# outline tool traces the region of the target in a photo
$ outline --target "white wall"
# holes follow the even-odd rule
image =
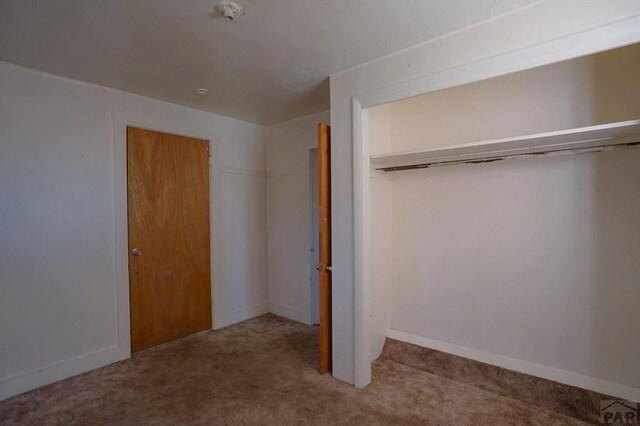
[[[393,185],[392,174],[376,172],[373,168],[370,175],[371,179],[371,213],[369,251],[371,271],[370,282],[371,289],[368,293],[368,302],[371,307],[366,320],[371,326],[371,334],[368,344],[369,360],[372,361],[379,357],[391,327],[391,302],[394,277],[393,276]],[[391,135],[393,128],[391,103],[368,109],[364,125],[370,148],[372,154],[384,153],[393,150],[393,141]]]
[[[371,261],[370,290],[367,294],[368,303],[371,308],[367,320],[371,327],[371,333],[368,343],[368,359],[372,361],[378,358],[382,350],[391,326],[392,304],[392,285],[394,281],[392,260],[393,256],[393,183],[391,174],[378,172],[373,169],[370,175],[370,202],[371,206],[369,254]],[[391,151],[393,146],[392,133],[393,128],[392,115],[393,109],[388,104],[370,109],[367,114],[365,126],[371,153],[383,153]]]
[[[312,245],[310,231],[311,200],[310,187],[310,150],[317,147],[317,125],[322,122],[329,123],[329,113],[325,112],[270,126],[265,129],[266,152],[268,212],[268,268],[269,308],[270,312],[307,324],[311,323],[311,285],[312,261],[310,250]]]
[[[443,90],[385,105],[390,111],[392,124],[389,137],[393,142],[392,151],[404,151],[538,133],[640,118],[640,79],[637,72],[640,67],[640,43],[602,53],[562,62]]]
[[[454,353],[474,357],[473,353],[484,352],[483,361],[518,369],[517,361],[504,365],[504,357],[538,365],[525,372],[545,377],[552,368],[576,374],[556,373],[547,378],[628,397],[634,392],[616,383],[635,388],[635,397],[640,396],[640,330],[637,326],[637,307],[640,300],[640,226],[640,150],[505,161],[491,164],[454,166],[407,172],[393,179],[393,287],[391,328],[414,336],[391,333],[395,337],[432,346],[442,342],[458,346]]]
[[[266,264],[266,192],[263,133],[262,127],[129,94],[33,71],[0,62],[0,242],[0,399],[129,356],[126,226],[126,163],[124,155],[125,125],[129,124],[209,139],[213,144],[213,164],[211,178],[213,223],[212,234],[214,327],[220,327],[267,311]]]
[[[331,112],[333,147],[332,179],[333,251],[333,299],[334,321],[341,324],[340,329],[334,329],[333,342],[333,373],[336,378],[364,387],[370,380],[370,366],[368,355],[364,350],[370,337],[365,319],[369,307],[361,298],[367,287],[354,279],[363,273],[353,269],[361,266],[360,259],[354,257],[355,242],[354,235],[360,235],[355,223],[359,223],[363,216],[354,217],[354,149],[358,152],[359,140],[355,138],[352,108],[353,98],[371,94],[370,100],[396,96],[394,85],[403,84],[402,89],[405,97],[416,95],[416,91],[439,85],[458,79],[480,79],[504,73],[504,69],[517,70],[578,56],[618,46],[627,40],[636,39],[633,32],[638,23],[632,19],[640,14],[640,3],[632,0],[598,1],[565,0],[561,1],[548,0],[537,3],[528,8],[452,34],[331,76]],[[356,156],[359,165],[362,159]],[[356,194],[358,200],[363,194]]]

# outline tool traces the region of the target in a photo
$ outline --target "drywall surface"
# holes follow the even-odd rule
[[[371,206],[369,253],[371,261],[370,290],[367,294],[369,304],[371,308],[368,313],[367,321],[371,326],[371,335],[368,342],[368,357],[371,362],[378,358],[382,350],[391,326],[392,304],[393,262],[393,225],[392,221],[393,203],[393,188],[392,175],[372,170],[370,176],[370,202]],[[391,150],[392,112],[391,103],[368,110],[365,122],[366,130],[371,153],[383,153]]]
[[[37,72],[0,62],[0,287],[0,399],[5,397],[124,358],[129,357],[128,312],[128,294],[126,284],[126,204],[116,207],[118,197],[126,196],[126,161],[123,156],[126,124],[204,138],[213,141],[213,164],[211,176],[213,223],[212,234],[214,327],[220,327],[267,311],[266,264],[266,186],[264,168],[263,127]],[[117,241],[124,241],[124,254],[117,249]],[[117,223],[124,212],[124,228]],[[119,279],[124,270],[125,282]]]
[[[388,148],[393,151],[405,151],[545,132],[640,118],[640,79],[637,74],[640,67],[640,43],[618,49],[439,91],[389,104],[392,124],[389,137],[394,143]]]
[[[640,15],[640,3],[634,1],[598,2],[585,2],[578,0],[542,1],[527,8],[482,24],[472,27],[331,76],[331,112],[333,147],[332,177],[333,249],[333,309],[334,321],[342,324],[333,334],[333,373],[336,378],[364,387],[370,381],[370,367],[367,354],[363,354],[360,349],[371,333],[366,324],[356,333],[354,312],[361,317],[360,311],[369,309],[368,305],[360,306],[354,295],[363,291],[355,287],[354,274],[354,220],[359,221],[361,217],[354,217],[354,158],[352,101],[355,96],[471,64],[534,46],[540,46],[535,55],[528,56],[531,62],[545,63],[545,56],[558,52],[553,46],[543,44],[578,34],[588,43],[563,47],[559,56],[569,58],[619,46],[615,39],[608,40],[609,28],[632,28],[636,25],[628,20]],[[482,76],[493,73],[492,68],[484,68],[476,73]],[[514,68],[518,68],[518,63],[512,63]],[[496,76],[500,73],[495,67]]]
[[[265,128],[267,177],[268,219],[268,288],[270,312],[307,324],[311,324],[311,274],[316,272],[312,267],[312,237],[310,233],[311,207],[310,166],[310,150],[317,147],[317,125],[322,122],[329,123],[329,112],[324,112]]]
[[[404,173],[393,179],[393,287],[392,329],[443,342],[625,385],[640,389],[640,370],[636,367],[640,354],[640,330],[637,326],[637,307],[640,300],[640,229],[637,225],[640,212],[640,150],[624,151],[505,161],[491,164],[452,166]]]

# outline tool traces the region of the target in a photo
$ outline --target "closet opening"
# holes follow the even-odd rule
[[[640,354],[636,314],[640,291],[640,226],[640,80],[640,43],[616,49],[440,90],[360,110],[362,150],[354,154],[360,173],[362,243],[355,248],[362,258],[363,337],[361,349],[371,362],[380,355],[388,337],[558,382],[629,399],[640,390],[640,370],[634,367]]]

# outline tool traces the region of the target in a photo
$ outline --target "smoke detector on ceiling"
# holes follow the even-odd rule
[[[229,21],[234,21],[245,12],[242,6],[236,2],[232,0],[224,0],[217,3],[215,8],[216,12],[220,14],[225,19]]]

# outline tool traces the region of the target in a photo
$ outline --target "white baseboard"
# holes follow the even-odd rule
[[[214,321],[213,329],[217,330],[258,316],[263,315],[269,312],[267,302],[245,307],[228,313],[223,313],[219,321]]]
[[[48,366],[6,378],[0,379],[0,400],[2,400],[51,383],[64,379],[101,367],[126,359],[130,357],[130,351],[117,347],[110,347],[87,354],[76,357]]]
[[[298,308],[291,307],[283,304],[274,302],[269,302],[269,312],[292,320],[298,322],[305,324],[310,324],[310,315],[306,312]]]
[[[54,364],[23,373],[0,379],[0,401],[25,392],[98,368],[129,358],[130,350],[114,346],[76,357]],[[223,315],[222,321],[213,325],[217,329],[265,314],[269,312],[267,303],[262,303],[228,313]]]
[[[514,371],[531,375],[569,385],[629,400],[636,401],[640,400],[640,389],[630,386],[588,376],[556,368],[533,363],[466,347],[437,340],[393,329],[388,332],[388,337],[394,339],[456,355]]]

